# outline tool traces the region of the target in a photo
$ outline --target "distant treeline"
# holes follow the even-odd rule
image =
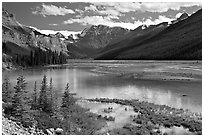
[[[66,59],[69,57],[66,54],[61,51],[60,52],[56,51],[52,51],[51,49],[43,50],[40,47],[38,48],[33,49],[35,50],[31,50],[29,54],[13,54],[10,48],[9,49],[7,45],[6,47],[6,43],[3,42],[2,45],[2,49],[3,53],[5,53],[12,56],[12,60],[11,58],[10,61],[17,65],[24,66],[22,67],[33,66],[37,66],[53,64],[62,64],[66,63]]]

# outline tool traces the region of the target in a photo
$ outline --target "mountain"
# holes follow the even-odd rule
[[[51,49],[52,51],[56,51],[60,52],[61,51],[65,54],[67,54],[67,49],[66,44],[62,41],[66,38],[60,33],[57,33],[53,35],[46,35],[41,33],[34,29],[21,24],[15,19],[15,16],[4,9],[2,9],[2,42],[4,42],[6,47],[10,50],[12,54],[23,54],[27,55],[31,53],[29,52],[36,48],[40,48],[44,50]],[[26,52],[16,52],[22,50]],[[19,48],[20,50],[15,50]]]
[[[45,35],[47,34],[43,34],[35,28],[26,26],[21,24],[16,20],[14,15],[3,9],[2,12],[2,41],[4,44],[4,48],[10,51],[10,55],[14,56],[15,55],[29,55],[34,49],[39,48],[45,51],[50,50],[54,51],[61,52],[61,51],[69,56],[69,58],[91,58],[95,56],[100,50],[107,46],[110,42],[122,37],[127,34],[129,30],[119,27],[110,27],[102,25],[95,26],[95,24],[89,28],[85,28],[80,34],[72,34],[66,37],[60,33]]]
[[[119,47],[117,46],[120,42],[121,46],[123,42],[124,43],[123,45],[125,46],[127,42],[135,38],[140,38],[138,39],[143,40],[139,37],[150,32],[155,32],[165,28],[168,26],[168,22],[164,22],[156,25],[145,26],[147,25],[142,25],[138,27],[134,30],[132,30],[121,38],[110,42],[109,45],[108,45],[103,49],[100,51],[99,56],[101,52],[102,53],[107,51]]]
[[[68,55],[67,44],[63,41],[65,41],[65,37],[60,33],[57,33],[53,35],[47,35],[43,34],[35,29],[21,24],[16,20],[15,16],[4,9],[2,9],[2,45],[3,63],[2,61],[4,68],[2,69],[7,69],[15,68],[21,66],[25,67],[30,66],[34,66],[51,64],[55,64],[66,63],[66,59],[68,58],[69,54]]]
[[[95,59],[149,59],[178,60],[182,60],[189,59],[187,60],[196,59],[202,59],[202,10],[200,10],[188,17],[186,14],[181,15],[179,19],[175,22],[171,24],[165,23],[161,23],[155,26],[151,26],[144,29],[146,31],[142,31],[142,25],[128,34],[122,39],[115,42],[107,46],[109,48],[104,48],[100,53]]]
[[[10,56],[21,55],[25,55],[29,56],[31,52],[38,48],[44,51],[48,51],[50,50],[57,53],[61,52],[66,55],[70,58],[84,58],[107,59],[201,59],[202,39],[201,40],[202,34],[202,15],[201,10],[195,13],[190,16],[186,13],[183,13],[180,17],[175,20],[171,22],[163,22],[159,24],[147,26],[148,25],[142,25],[138,27],[134,30],[130,30],[119,27],[110,27],[103,25],[94,25],[88,28],[86,28],[78,34],[72,34],[66,37],[59,32],[55,34],[48,34],[50,35],[43,34],[36,29],[21,24],[16,20],[14,15],[3,9],[2,12],[2,36],[3,48],[4,56],[8,55]],[[5,54],[5,50],[10,51]]]
[[[72,43],[68,44],[68,50],[69,48],[71,52],[74,47],[75,54],[78,50],[79,51],[78,55],[79,54],[84,57],[86,56],[88,57],[92,57],[96,55],[100,50],[107,46],[110,42],[121,38],[128,33],[129,33],[129,30],[119,27],[110,27],[103,25],[97,25],[99,26],[94,25],[89,28],[85,28],[81,33],[82,34],[78,34],[78,40],[77,38],[74,42],[73,40]]]
[[[115,39],[117,39],[121,37],[127,33],[128,31],[129,30],[119,27],[110,27],[103,25],[99,25],[97,26],[93,25],[87,30],[82,31],[82,34],[79,36],[83,37],[77,42],[77,44],[87,48],[91,48],[98,49],[103,48],[111,41]]]

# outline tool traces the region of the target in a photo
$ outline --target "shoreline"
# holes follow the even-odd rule
[[[158,61],[154,62],[142,62],[138,63],[120,64],[120,67],[116,64],[115,64],[111,66],[101,64],[90,71],[92,72],[100,74],[109,75],[114,75],[118,77],[125,78],[130,78],[136,80],[149,80],[170,81],[174,81],[195,82],[202,82],[202,62],[196,63],[198,62],[190,62],[192,61],[186,62],[163,62]]]
[[[202,82],[202,61],[192,60],[187,61],[185,60],[181,61],[179,60],[173,61],[163,60],[159,61],[149,60],[68,60],[68,64],[59,64],[42,66],[28,67],[23,68],[19,66],[14,68],[8,69],[4,67],[3,66],[2,71],[12,71],[28,69],[38,69],[43,67],[44,68],[50,68],[66,66],[71,67],[90,67],[91,71],[91,72],[100,74],[109,75],[114,75],[118,77],[125,78],[130,78],[136,80],[149,80],[170,81],[174,81],[195,82]],[[192,68],[193,65],[198,68]]]
[[[161,74],[160,77],[149,76],[144,74],[143,72],[139,73],[133,73],[117,72],[112,72],[108,70],[100,71],[91,70],[93,71],[90,71],[98,74],[108,75],[112,75],[123,78],[127,79],[142,80],[146,80],[161,81],[172,81],[187,82],[202,82],[202,79],[193,78],[183,77],[176,76],[172,77],[170,76],[165,78],[164,75]]]
[[[151,103],[146,102],[137,100],[128,100],[118,99],[101,98],[97,98],[93,99],[86,99],[86,100],[91,102],[110,103],[114,103],[133,107],[134,112],[139,113],[139,115],[131,120],[137,125],[130,124],[127,124],[120,129],[116,129],[112,131],[109,132],[112,134],[122,134],[122,133],[118,131],[123,131],[132,129],[131,133],[128,131],[128,134],[132,134],[135,133],[135,129],[139,130],[137,126],[142,127],[150,134],[162,134],[159,132],[157,132],[159,127],[171,128],[176,127],[182,127],[190,132],[194,134],[202,134],[202,114],[191,112],[187,110],[172,108],[168,106],[164,105],[158,105]],[[150,126],[149,128],[147,127]],[[142,135],[142,130],[141,133]]]

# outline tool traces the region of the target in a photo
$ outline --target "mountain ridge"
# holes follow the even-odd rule
[[[125,39],[115,44],[119,45],[115,48],[112,48],[101,52],[95,59],[176,59],[174,60],[181,59],[201,59],[202,57],[201,52],[202,54],[202,38],[201,40],[202,34],[202,9],[201,9],[187,18],[179,21],[168,26],[162,30],[162,29],[158,31],[159,32],[154,34],[153,30],[149,32],[151,33],[147,33],[142,36],[133,38],[128,40]],[[182,55],[179,55],[179,52],[175,51],[174,52],[174,48],[179,51],[181,51]],[[189,49],[192,49],[194,53],[190,53]],[[200,53],[196,57],[196,52]],[[125,41],[129,41],[126,44]],[[188,45],[190,44],[194,45],[192,46]],[[171,56],[170,54],[169,52],[171,52]],[[174,46],[177,45],[179,46]],[[186,54],[185,52],[186,49]]]
[[[201,14],[200,10],[190,16],[186,13],[181,14],[177,19],[171,22],[164,22],[154,25],[150,25],[148,26],[144,24],[138,27],[133,30],[129,30],[121,27],[111,27],[104,25],[93,25],[83,30],[78,34],[71,34],[66,37],[60,32],[56,32],[55,34],[51,34],[47,35],[40,32],[34,28],[22,25],[16,20],[14,15],[3,9],[2,14],[2,42],[7,43],[7,48],[11,47],[16,49],[15,54],[19,51],[19,53],[28,55],[34,48],[40,48],[45,51],[50,49],[54,51],[61,52],[65,54],[70,58],[83,58],[106,59],[169,59],[174,58],[167,56],[166,50],[162,53],[158,50],[156,50],[158,47],[164,50],[165,46],[161,46],[161,44],[166,45],[174,43],[169,41],[177,41],[185,50],[185,48],[180,41],[184,42],[188,47],[188,42],[198,46],[203,41],[199,39],[202,34],[199,29],[202,27],[199,21],[202,22],[202,17],[197,14]],[[157,52],[163,55],[163,57],[159,57],[155,55]],[[179,34],[180,39],[175,38],[174,35],[178,35],[175,32]],[[17,49],[18,47],[24,51],[25,49],[25,53],[21,52]],[[196,34],[192,37],[191,33]],[[200,59],[200,50],[199,55],[198,59]],[[197,19],[201,17],[201,21]],[[183,50],[182,54],[186,54]],[[195,27],[196,23],[199,26]],[[194,41],[189,39],[194,38]],[[155,45],[150,44],[155,42]],[[184,35],[183,33],[190,33]],[[191,22],[195,19],[194,23]],[[184,57],[179,59],[185,59]],[[149,52],[152,51],[152,54]]]

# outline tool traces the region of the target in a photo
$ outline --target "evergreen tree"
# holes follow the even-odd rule
[[[47,113],[50,113],[52,109],[51,108],[47,95],[47,89],[48,91],[47,84],[47,79],[46,75],[44,75],[41,85],[40,93],[39,98],[39,108],[43,111]]]
[[[37,95],[37,82],[35,81],[34,87],[34,91],[32,97],[31,107],[32,109],[36,109],[38,105],[37,98],[38,100]]]
[[[30,65],[33,66],[34,64],[34,56],[33,58],[34,55],[32,50],[31,49],[30,56]]]
[[[50,81],[49,90],[51,94],[53,90],[52,78],[50,78]],[[51,95],[52,97],[52,94]]]
[[[26,84],[26,82],[24,77],[23,76],[19,76],[17,79],[17,83],[15,87],[14,88],[14,96],[12,98],[13,116],[14,115],[20,119],[22,119],[24,114],[25,115],[28,112],[29,108],[28,104],[29,104],[28,102],[30,101],[28,96],[26,96],[28,92],[25,90],[27,82]]]
[[[46,110],[47,98],[46,92],[47,90],[47,80],[46,75],[44,75],[41,85],[40,93],[39,98],[39,108],[41,108],[44,112]]]
[[[52,78],[50,78],[49,89],[49,105],[51,110],[49,111],[53,112],[53,111],[54,107],[53,109],[54,105],[53,92],[53,87]]]
[[[12,90],[10,88],[10,83],[8,78],[5,78],[2,84],[2,102],[3,100],[2,107],[5,114],[11,114],[12,110],[13,112],[12,107],[12,102],[11,104],[12,98]]]
[[[69,109],[71,105],[72,107],[73,103],[74,105],[76,101],[76,98],[75,100],[73,96],[70,92],[69,87],[69,83],[66,84],[66,85],[64,94],[62,98],[62,106],[60,107],[64,108],[68,108]]]
[[[11,101],[12,95],[12,91],[10,89],[10,83],[8,78],[5,78],[2,84],[2,101],[4,101],[4,103],[9,103]]]

